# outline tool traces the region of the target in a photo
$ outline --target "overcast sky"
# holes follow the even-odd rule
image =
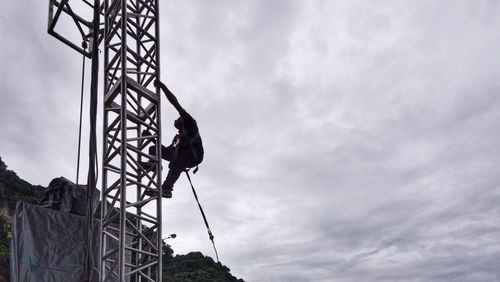
[[[426,1],[216,0],[161,0],[161,77],[198,122],[205,147],[205,160],[193,180],[213,231],[221,260],[236,277],[253,281],[500,281],[500,1]],[[76,168],[81,56],[46,33],[47,1],[23,0],[4,0],[0,9],[0,155],[9,167],[29,182],[46,186],[52,178],[64,176],[74,181]],[[178,237],[169,242],[178,254],[196,250],[215,256],[186,180],[182,178],[175,186],[173,199],[164,201],[163,234],[177,233]],[[175,132],[172,123],[176,116],[175,110],[163,100],[163,139],[168,141]],[[88,96],[84,111],[88,118]],[[87,175],[85,164],[80,175]],[[85,143],[83,158],[87,158]]]

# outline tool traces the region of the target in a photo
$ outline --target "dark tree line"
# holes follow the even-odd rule
[[[163,282],[189,282],[193,281],[198,282],[216,282],[220,281],[235,282],[244,282],[244,280],[236,278],[230,273],[230,269],[220,263],[216,263],[211,257],[205,256],[200,252],[193,252],[183,255],[172,256],[173,252],[169,245],[164,245],[163,265]]]

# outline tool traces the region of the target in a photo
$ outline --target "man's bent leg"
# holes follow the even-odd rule
[[[170,161],[173,159],[173,148],[171,145],[167,147],[161,145],[161,149],[160,154],[161,152],[161,158]],[[153,169],[154,161],[153,163],[150,159],[148,162],[142,162],[140,163],[141,167],[147,171],[149,171]],[[149,147],[148,151],[149,155],[154,156],[156,155],[156,147],[157,146],[153,145]]]
[[[167,161],[171,161],[173,158],[173,149],[172,145],[166,147],[162,145],[161,146],[161,158],[167,160]],[[157,146],[153,145],[149,147],[149,155],[153,155],[152,156],[156,155],[156,147]]]
[[[162,185],[162,197],[167,198],[172,198],[172,194],[173,186],[178,179],[183,170],[180,168],[176,166],[170,166],[170,168],[166,178]],[[156,188],[155,191],[149,191],[151,190],[146,191],[146,195],[152,196],[157,195],[158,191],[157,193]]]
[[[172,197],[172,193],[173,187],[175,183],[178,179],[183,170],[183,169],[179,167],[174,165],[170,165],[170,168],[166,178],[162,185],[162,189],[163,197],[169,198]]]

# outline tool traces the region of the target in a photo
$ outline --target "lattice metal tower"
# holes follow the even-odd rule
[[[92,68],[91,97],[97,97],[98,49],[98,41],[103,40],[104,57],[103,144],[101,202],[101,227],[100,274],[99,281],[161,281],[162,248],[161,229],[161,169],[160,146],[161,142],[160,105],[160,93],[153,85],[154,80],[160,78],[159,25],[158,0],[94,0],[94,5],[88,0],[73,0],[70,5],[69,0],[49,0],[49,15],[48,32],[72,48],[92,59]],[[65,36],[55,30],[56,23],[65,15],[67,22],[75,24],[76,32]],[[93,20],[86,19],[84,15],[76,11],[81,7],[91,8],[93,15]],[[91,44],[92,48],[81,47],[76,43],[80,39]],[[150,156],[147,149],[152,145],[156,145],[155,156]],[[140,165],[141,162],[152,164],[152,169],[147,170]],[[100,18],[104,18],[104,30],[99,26]],[[153,196],[146,195],[145,191],[154,191]],[[89,187],[96,187],[93,180]]]
[[[151,197],[144,192],[151,189],[161,192],[161,169],[160,146],[161,142],[160,109],[160,92],[153,87],[154,80],[160,78],[159,23],[158,0],[104,0],[105,25],[104,33],[104,123],[103,160],[101,258],[101,281],[115,280],[124,281],[161,281],[161,257],[162,251],[161,228],[161,193]],[[150,172],[141,166],[139,162],[153,162],[153,168]],[[148,147],[156,144],[156,157],[150,156],[147,151]]]

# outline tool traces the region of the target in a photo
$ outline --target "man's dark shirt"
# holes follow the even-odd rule
[[[187,134],[181,136],[180,145],[180,150],[191,150],[189,147],[189,143],[192,142],[192,145],[191,145],[196,152],[197,162],[201,162],[203,159],[204,151],[201,137],[199,133],[198,127],[196,121],[190,114],[185,111],[179,114],[181,115],[183,122],[184,128]]]

